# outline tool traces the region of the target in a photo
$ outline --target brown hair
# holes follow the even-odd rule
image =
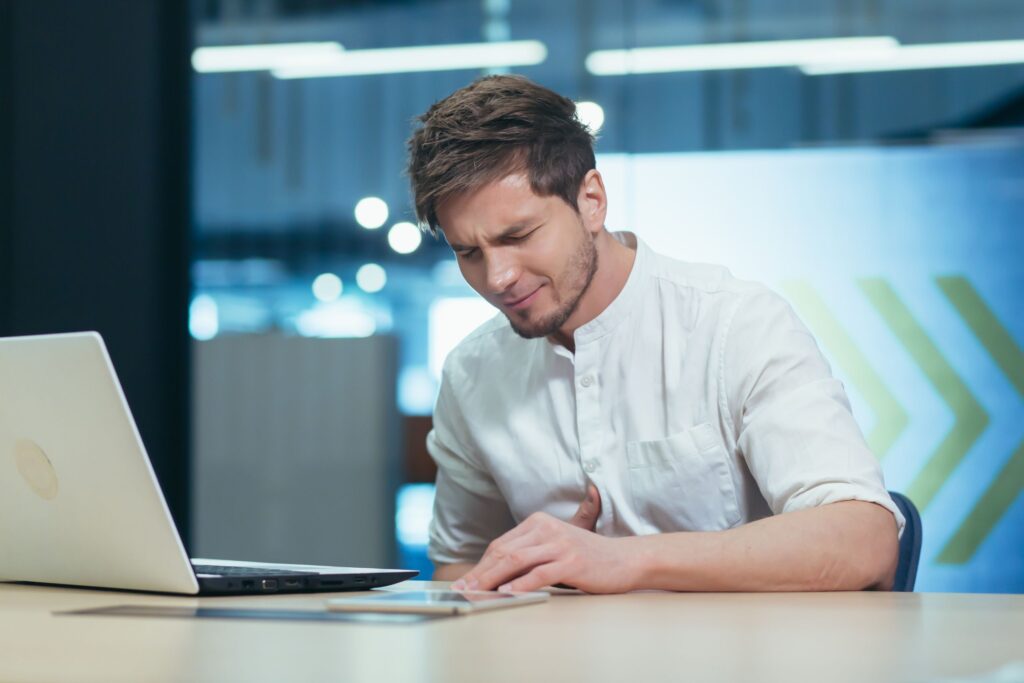
[[[525,171],[534,192],[541,196],[558,196],[576,210],[579,187],[588,171],[595,168],[594,135],[576,116],[575,102],[520,76],[501,75],[483,77],[434,104],[418,120],[423,124],[408,140],[409,160],[407,172],[411,181],[417,218],[436,236],[439,226],[435,210],[440,203],[457,195],[474,190],[515,171]]]

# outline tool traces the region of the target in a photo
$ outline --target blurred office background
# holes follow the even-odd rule
[[[856,415],[894,490],[906,492],[922,511],[925,531],[918,590],[1024,592],[1024,324],[1018,303],[1024,280],[1024,5],[1014,0],[562,0],[204,0],[194,3],[78,3],[40,0],[0,12],[0,35],[13,58],[0,79],[19,98],[0,110],[1,150],[12,152],[0,180],[13,208],[0,259],[7,296],[0,299],[0,333],[51,331],[78,323],[106,329],[158,472],[195,554],[372,565],[397,563],[431,573],[425,555],[434,473],[424,445],[443,357],[466,333],[495,313],[463,283],[448,247],[416,229],[403,167],[412,120],[434,102],[483,73],[520,73],[571,97],[599,137],[598,161],[610,195],[609,229],[631,229],[656,249],[687,260],[724,263],[741,277],[763,280],[787,296],[816,335],[851,397]],[[106,290],[84,293],[44,278],[33,257],[79,284],[90,269],[102,269]],[[62,229],[74,236],[59,263],[44,255]],[[107,136],[99,142],[52,135],[68,127]],[[31,88],[27,79],[56,72],[64,77]],[[100,241],[102,262],[79,263]],[[104,57],[73,58],[76,49],[106,51]],[[101,321],[81,312],[107,310]]]

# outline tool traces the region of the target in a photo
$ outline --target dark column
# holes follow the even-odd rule
[[[182,0],[0,0],[0,336],[92,330],[103,334],[169,505],[187,542],[188,534],[189,432],[188,279],[190,225],[190,47],[189,2]]]

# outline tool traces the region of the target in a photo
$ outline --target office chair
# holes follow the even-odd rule
[[[889,491],[891,497],[905,518],[906,522],[902,537],[899,542],[899,558],[893,590],[900,592],[913,592],[921,549],[922,535],[922,525],[920,516],[916,507],[910,499],[900,493]]]

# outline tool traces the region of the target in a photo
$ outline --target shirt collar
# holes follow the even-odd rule
[[[594,319],[578,328],[574,334],[574,342],[576,347],[593,341],[608,333],[623,320],[636,308],[645,288],[651,258],[649,248],[633,232],[611,232],[616,240],[632,249],[635,245],[636,253],[630,273],[624,286],[614,300]]]

